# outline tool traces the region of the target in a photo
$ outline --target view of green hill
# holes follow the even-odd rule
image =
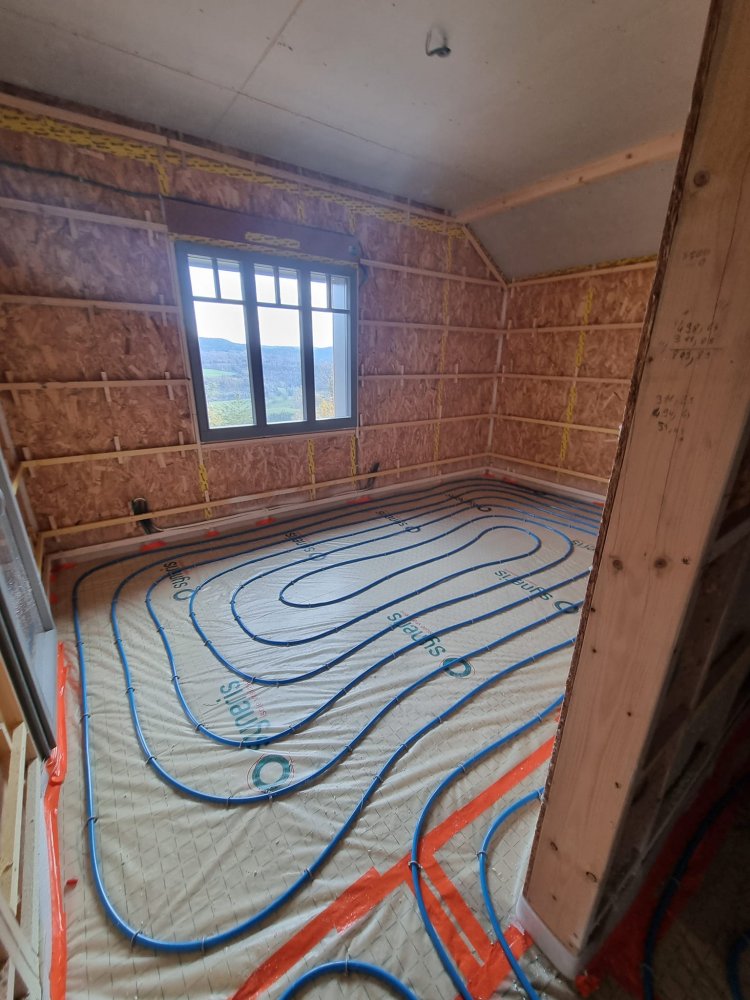
[[[248,394],[246,346],[219,338],[199,338],[200,348],[210,427],[236,426],[252,423],[252,412]],[[299,353],[294,347],[263,347],[262,356],[267,418],[270,423],[277,423],[303,419],[302,384]],[[317,408],[325,412],[329,405],[333,413],[333,371],[332,348],[316,348],[314,352],[315,360]]]

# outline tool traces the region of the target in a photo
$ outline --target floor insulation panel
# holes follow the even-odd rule
[[[70,663],[67,705],[70,761],[62,798],[62,863],[68,924],[68,997],[277,997],[304,972],[326,961],[365,961],[387,969],[424,1000],[456,997],[456,990],[431,942],[421,909],[473,997],[518,994],[493,933],[479,885],[477,852],[494,817],[513,801],[543,785],[599,523],[599,507],[488,478],[447,483],[260,523],[250,528],[56,569],[57,618]],[[498,917],[529,975],[544,990],[552,977],[511,922],[538,810],[533,802],[510,818],[488,847],[488,887]],[[327,997],[389,996],[383,985],[351,975],[325,977],[304,995]],[[414,828],[437,786],[455,769],[456,775],[424,815],[412,865]],[[500,742],[474,763],[473,755]]]

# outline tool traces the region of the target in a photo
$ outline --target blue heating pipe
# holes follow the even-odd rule
[[[162,941],[148,937],[127,924],[115,910],[102,883],[96,847],[95,807],[90,749],[90,717],[83,642],[78,605],[78,589],[91,574],[140,556],[136,554],[112,561],[88,571],[79,578],[74,589],[74,618],[81,673],[83,715],[82,720],[86,785],[87,827],[95,883],[104,907],[116,927],[133,941],[160,951],[177,952],[196,951],[225,943],[260,924],[292,898],[325,862],[351,828],[385,776],[403,754],[429,731],[504,676],[545,656],[571,646],[573,640],[567,640],[519,662],[491,677],[452,705],[438,717],[418,730],[396,750],[381,768],[347,820],[311,866],[283,893],[255,915],[225,931],[193,941]],[[238,543],[225,543],[192,550],[194,554],[232,547]],[[160,559],[150,565],[159,565],[168,553],[190,548],[191,542],[162,551]],[[284,532],[277,532],[263,536],[260,542],[265,543]],[[558,615],[554,615],[527,626],[523,631],[533,628]],[[486,647],[491,648],[503,641],[508,641],[510,635]],[[143,736],[137,723],[136,733],[142,741]],[[132,706],[132,684],[128,696]],[[468,655],[485,651],[484,647]],[[418,495],[424,496],[427,491],[418,491]],[[340,511],[333,519],[341,519]],[[249,534],[238,531],[237,536]],[[486,489],[487,485],[484,481],[481,488]],[[303,518],[293,522],[298,525]]]
[[[447,973],[460,996],[466,1000],[473,1000],[459,971],[448,954],[429,916],[424,902],[421,879],[420,844],[426,822],[437,800],[449,786],[465,775],[468,770],[478,764],[491,754],[514,739],[540,723],[552,713],[562,704],[563,696],[559,696],[537,715],[498,740],[486,746],[452,770],[440,783],[431,794],[421,812],[413,835],[410,865],[415,894],[420,914],[429,937]],[[572,637],[564,644],[570,646],[575,641]]]
[[[478,855],[479,863],[479,877],[483,897],[494,933],[514,973],[530,1000],[539,1000],[539,997],[512,951],[502,930],[490,893],[487,878],[487,857],[490,844],[497,830],[515,813],[534,801],[541,801],[544,789],[539,788],[521,798],[501,812],[492,823],[485,837]]]
[[[386,985],[396,996],[411,1000],[418,1000],[417,995],[402,982],[384,969],[368,963],[348,959],[344,961],[336,961],[323,964],[310,970],[298,978],[284,992],[278,1000],[290,1000],[300,992],[304,987],[318,979],[328,975],[358,975],[374,979]]]

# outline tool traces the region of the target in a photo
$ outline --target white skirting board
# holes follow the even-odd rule
[[[516,912],[517,922],[532,938],[537,947],[557,969],[563,976],[570,980],[574,980],[585,967],[587,955],[575,955],[566,948],[538,916],[522,893],[518,901]]]

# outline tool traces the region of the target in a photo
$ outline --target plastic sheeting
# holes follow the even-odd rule
[[[69,771],[62,798],[62,833],[71,997],[227,997],[247,983],[240,995],[275,997],[301,972],[322,961],[347,957],[384,965],[425,998],[456,995],[421,925],[406,864],[418,812],[448,769],[538,712],[563,690],[598,527],[599,508],[495,480],[452,482],[298,516],[232,534],[99,561],[59,574],[58,618],[71,660],[76,663],[72,595],[75,584],[88,704],[89,754],[81,752],[80,668],[69,689]],[[479,996],[490,996],[504,974],[480,895],[475,855],[492,818],[511,797],[542,783],[555,725],[552,717],[468,772],[442,799],[429,819],[427,878],[438,928]],[[514,820],[492,848],[490,883],[500,919],[510,913],[522,878],[536,814],[533,809]],[[104,895],[124,933],[108,918],[94,886],[86,836],[92,827]],[[353,996],[363,985],[325,981],[312,991],[319,996]],[[143,938],[192,949],[183,955],[154,951]],[[372,780],[398,747],[405,749],[382,781]],[[93,814],[89,822],[84,772],[90,767]],[[241,934],[237,929],[268,908],[266,920]],[[338,843],[319,866],[318,858],[337,837]],[[213,949],[212,937],[229,939]]]

